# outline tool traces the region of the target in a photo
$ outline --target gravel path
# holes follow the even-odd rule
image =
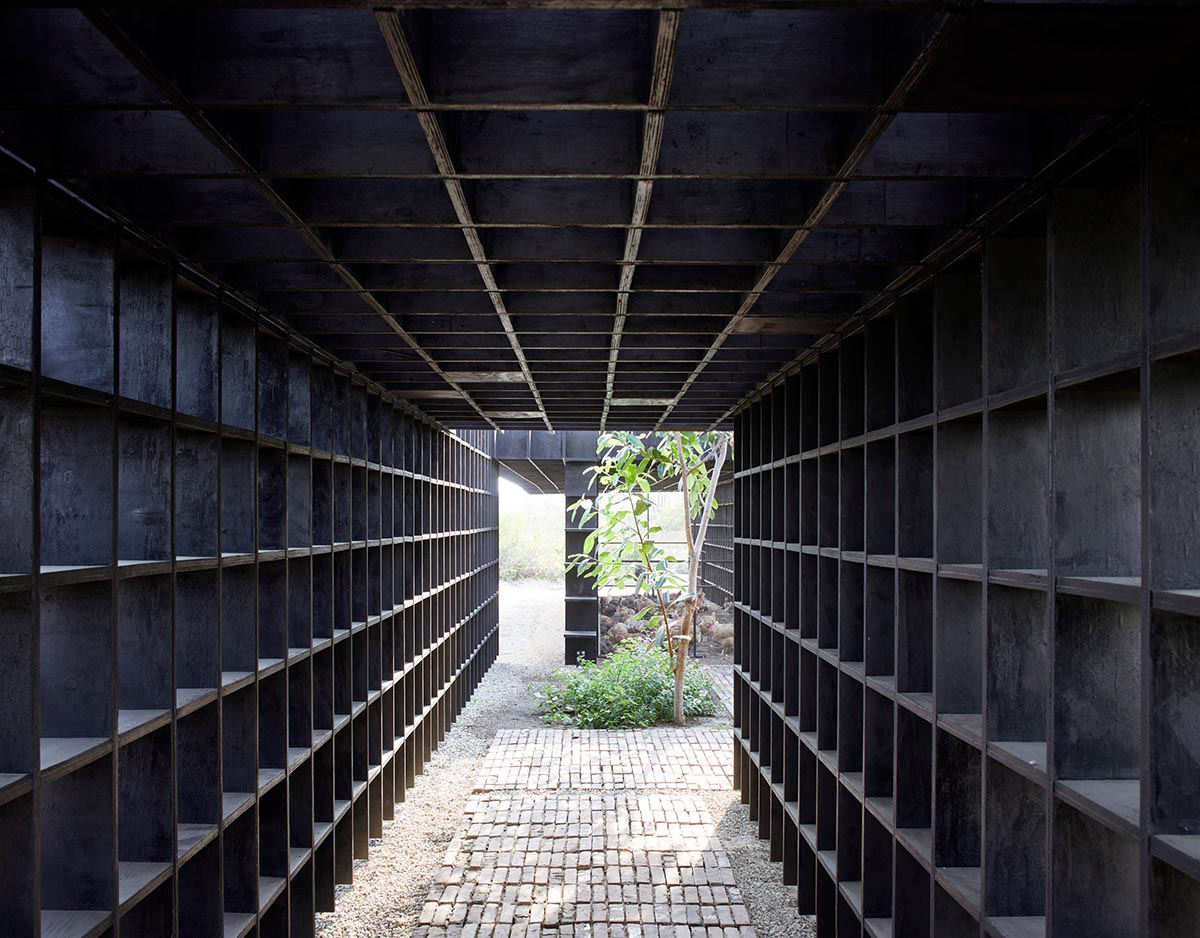
[[[501,644],[499,657],[402,804],[396,805],[394,821],[385,824],[383,839],[371,843],[371,860],[355,862],[354,885],[339,887],[337,911],[317,916],[317,934],[323,938],[404,938],[414,933],[425,901],[466,808],[489,745],[499,730],[542,726],[528,686],[547,680],[561,664],[562,585],[543,583],[501,583]],[[757,840],[756,831],[734,791],[696,792],[718,825],[718,835],[729,856],[748,911],[759,935],[769,938],[798,938],[812,934],[809,918],[796,916],[794,888],[781,885],[781,865],[768,862],[766,843]],[[713,728],[729,728],[727,715],[693,723]]]

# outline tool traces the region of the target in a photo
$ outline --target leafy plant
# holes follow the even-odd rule
[[[686,722],[685,689],[687,654],[699,599],[699,568],[708,525],[717,503],[715,495],[718,479],[729,450],[731,434],[720,432],[676,432],[667,436],[620,432],[601,434],[597,443],[598,464],[590,469],[597,484],[597,497],[583,497],[568,507],[581,527],[595,517],[598,528],[586,538],[582,552],[568,558],[568,568],[604,587],[650,594],[658,607],[647,606],[637,614],[657,629],[656,642],[666,645],[675,670],[674,719],[679,724]],[[678,560],[658,541],[663,529],[651,520],[652,490],[677,483],[685,514],[686,567],[681,573]],[[679,607],[676,629],[671,628],[671,610]]]
[[[671,720],[674,709],[674,666],[670,655],[663,649],[643,640],[631,639],[623,642],[603,662],[581,661],[578,668],[555,671],[556,684],[550,684],[536,691],[545,723],[568,724],[588,728],[644,727]],[[708,670],[692,668],[686,673],[683,690],[684,710],[688,717],[710,715],[716,711],[712,698],[713,680]]]

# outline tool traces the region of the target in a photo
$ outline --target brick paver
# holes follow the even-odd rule
[[[728,731],[690,728],[657,727],[652,729],[611,731],[599,730],[517,729],[500,731],[484,759],[476,790],[514,789],[527,791],[572,788],[634,788],[695,790],[726,790],[732,786],[731,740]]]
[[[731,717],[733,713],[733,699],[734,687],[732,666],[720,666],[709,668],[714,682],[713,695],[716,699],[718,705],[724,708]]]
[[[689,791],[729,786],[731,754],[728,733],[701,729],[657,728],[643,731],[509,730],[498,733],[485,757],[478,784],[422,912],[415,938],[754,938],[754,932],[711,816],[701,801]]]

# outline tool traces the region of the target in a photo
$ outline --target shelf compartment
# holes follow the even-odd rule
[[[901,434],[898,439],[897,478],[897,550],[899,557],[932,558],[934,514],[933,505],[933,482],[934,468],[933,435],[930,430],[919,430]]]
[[[939,728],[936,733],[936,786],[934,802],[936,811],[934,827],[933,860],[937,867],[973,868],[977,871],[981,864],[982,798],[982,757],[979,750]],[[976,881],[975,893],[980,889]]]
[[[1136,779],[1140,773],[1140,610],[1135,606],[1088,598],[1059,595],[1056,600],[1055,643],[1055,761],[1059,779]]]
[[[220,608],[220,591],[217,571],[196,571],[177,574],[175,580],[175,681],[178,688],[215,688],[219,686],[221,663],[218,624]]]
[[[171,428],[167,422],[122,415],[119,426],[118,501],[118,558],[123,561],[159,561],[171,559]]]
[[[256,612],[257,604],[256,576],[254,567],[250,565],[224,568],[220,576],[221,600],[221,672],[254,672],[257,668]]]
[[[1135,352],[1139,344],[1142,276],[1139,177],[1136,148],[1131,141],[1106,155],[1053,194],[1051,201],[1051,227],[1053,235],[1050,245],[1054,318],[1054,362],[1057,372],[1088,367]]]
[[[221,420],[225,425],[252,431],[256,429],[256,371],[255,328],[252,322],[238,314],[226,309],[222,311],[220,328],[221,362]]]
[[[220,460],[221,471],[220,500],[221,535],[220,548],[223,554],[250,554],[256,550],[255,530],[256,514],[255,502],[256,484],[256,446],[251,442],[226,438],[221,441]]]
[[[1200,514],[1200,487],[1196,483],[1196,466],[1200,458],[1200,420],[1197,414],[1197,403],[1200,399],[1200,352],[1154,362],[1151,367],[1148,430],[1152,467],[1148,474],[1150,503],[1150,548],[1155,589],[1168,590],[1193,590],[1200,586],[1200,532],[1195,520]]]
[[[292,439],[289,424],[289,408],[294,397],[289,368],[289,356],[286,342],[271,333],[260,330],[257,335],[255,383],[258,433],[276,439],[304,444],[308,442],[306,433],[301,439]],[[303,398],[307,408],[307,386],[305,384]]]
[[[288,562],[281,560],[258,564],[258,585],[257,660],[253,670],[257,670],[265,660],[285,660],[288,656],[288,585],[287,580]]]
[[[870,431],[892,426],[896,420],[896,334],[896,324],[893,316],[889,315],[870,320],[866,328],[865,360],[866,398],[866,417],[865,430]]]
[[[307,456],[289,455],[287,459],[287,544],[289,548],[302,548],[314,543],[310,513],[313,503],[313,493],[312,462]]]
[[[840,345],[840,439],[850,439],[861,435],[864,431],[865,407],[865,384],[864,367],[865,345],[863,335],[848,336]]]
[[[992,569],[1046,569],[1048,561],[1048,521],[1047,502],[1049,470],[1046,401],[1045,396],[990,412],[988,427],[988,528],[989,563]]]
[[[896,761],[895,821],[897,829],[927,830],[931,827],[933,738],[931,724],[903,707],[897,707],[895,749]]]
[[[1047,356],[1047,303],[1048,293],[1046,219],[1041,209],[1033,211],[1001,234],[988,238],[985,243],[984,264],[986,289],[988,369],[989,394],[1001,394],[1021,388],[1040,385],[1044,387],[1048,379]]]
[[[105,756],[41,787],[39,827],[41,836],[41,905],[44,910],[111,910],[116,893],[113,858],[115,854],[113,768],[111,756]]]
[[[112,735],[115,719],[112,690],[115,672],[112,614],[112,585],[106,581],[46,590],[41,593],[40,626],[40,725],[42,738],[108,738]]]
[[[257,545],[259,550],[281,550],[288,546],[289,519],[287,510],[288,504],[288,457],[284,451],[271,447],[259,446],[257,453]]]
[[[6,925],[16,934],[33,934],[37,900],[35,885],[37,871],[33,863],[16,864],[12,863],[0,881],[0,914],[4,914]],[[12,856],[33,857],[37,849],[35,826],[37,820],[33,794],[29,791],[23,796],[0,802],[0,835]]]
[[[962,905],[959,897],[943,886],[941,880],[942,871],[939,871],[939,882],[935,888],[934,903],[934,933],[941,938],[976,938],[980,933],[979,921]],[[974,886],[976,897],[978,894],[978,882]],[[946,871],[947,874],[960,872],[956,871]]]
[[[258,784],[256,764],[258,751],[257,736],[257,710],[254,688],[249,686],[222,698],[221,703],[222,786],[225,794],[238,793],[254,793]]]
[[[901,569],[897,574],[897,690],[902,693],[927,693],[932,691],[933,673],[933,576]]]
[[[896,936],[904,936],[914,938],[930,938],[930,880],[929,873],[919,860],[903,847],[898,847],[895,852],[895,882],[893,932]]]
[[[172,622],[173,602],[171,578],[167,576],[148,576],[121,581],[117,583],[118,705],[119,711],[170,710],[174,703],[172,693],[173,670],[171,629],[163,624]]]
[[[981,564],[983,557],[983,442],[982,421],[977,417],[969,417],[941,424],[937,434],[937,559],[942,564]]]
[[[838,642],[839,660],[843,662],[863,662],[864,650],[864,564],[843,560],[839,565]]]
[[[173,891],[169,883],[162,882],[169,876],[171,866],[160,864],[139,864],[133,865],[121,863],[122,895],[128,890],[137,896],[136,904],[122,915],[120,923],[120,934],[126,938],[152,938],[171,933],[174,925]]]
[[[895,752],[894,741],[895,708],[892,700],[868,688],[865,691],[863,714],[863,754],[864,794],[866,798],[892,799],[893,794],[893,764]]]
[[[983,350],[982,321],[982,281],[981,262],[978,255],[971,255],[951,268],[936,275],[934,279],[934,310],[936,319],[937,377],[937,405],[940,411],[982,398]]]
[[[934,339],[932,299],[928,292],[909,294],[898,301],[896,319],[897,375],[897,421],[901,423],[929,414],[933,412],[933,357]]]
[[[1197,763],[1197,736],[1200,731],[1192,715],[1200,699],[1200,632],[1196,618],[1154,610],[1150,622],[1150,767],[1151,787],[1150,810],[1153,829],[1165,833],[1200,834],[1200,797],[1195,784],[1200,768]]]
[[[989,917],[1041,917],[1045,910],[1046,859],[1045,850],[1047,828],[1045,789],[990,759],[987,764],[985,865],[987,881],[985,892]]]
[[[41,369],[44,376],[110,394],[114,388],[114,331],[115,244],[112,237],[52,204],[43,209],[40,258]]]
[[[818,542],[821,547],[837,547],[839,534],[839,460],[836,454],[819,457],[819,523]]]
[[[175,551],[179,557],[216,557],[218,552],[218,472],[221,464],[219,439],[215,434],[177,428],[175,440]]]
[[[820,445],[824,446],[839,440],[839,353],[834,350],[819,355],[819,411]]]
[[[220,844],[214,841],[204,848],[179,871],[178,887],[179,925],[180,938],[223,938],[224,933],[223,920],[222,887],[220,880]]]
[[[939,713],[978,714],[982,712],[983,651],[982,584],[939,577],[937,581],[937,619],[936,690]]]
[[[35,260],[37,235],[35,222],[38,198],[32,179],[6,165],[0,184],[0,239],[6,247],[0,259],[0,363],[29,372],[33,366],[33,353]]]
[[[180,413],[215,423],[218,419],[218,320],[216,299],[187,280],[179,279],[176,285],[176,408]]]
[[[1151,858],[1150,883],[1151,933],[1162,938],[1186,938],[1195,932],[1195,922],[1200,921],[1200,882],[1159,860]]]
[[[44,399],[41,410],[41,508],[41,562],[44,568],[108,565],[114,560],[112,539],[114,474],[112,441],[113,431],[112,413],[109,409],[82,404],[54,403]]]
[[[123,747],[118,755],[118,818],[121,903],[123,907],[138,893],[152,887],[160,877],[171,868],[176,830],[172,816],[173,764],[170,729],[164,727]]]
[[[865,673],[869,676],[889,676],[895,674],[895,571],[868,565],[865,569],[865,597],[864,620],[865,627],[864,654]]]
[[[892,918],[892,899],[893,840],[890,832],[867,810],[863,815],[862,851],[863,855],[862,914],[865,919]]]
[[[34,660],[37,653],[33,620],[34,607],[30,593],[0,594],[0,774],[7,776],[30,776],[39,764],[39,743],[34,734],[34,705],[38,699],[35,678]]]
[[[1056,554],[1059,573],[1064,576],[1135,577],[1141,574],[1141,416],[1137,372],[1127,372],[1110,379],[1072,387],[1056,394],[1055,451]],[[1096,447],[1096,440],[1104,440],[1104,447]]]
[[[1139,852],[1136,841],[1117,834],[1071,807],[1060,802],[1054,806],[1051,884],[1053,899],[1047,934],[1088,935],[1097,938],[1121,938],[1138,933],[1138,910]]]
[[[307,446],[311,441],[312,408],[311,385],[311,359],[306,355],[293,351],[288,354],[288,393],[287,408],[288,442],[296,445]]]
[[[225,828],[222,840],[223,852],[223,908],[226,921],[233,915],[246,915],[252,924],[254,914],[259,910],[258,881],[258,863],[256,811],[253,806],[234,820]]]
[[[840,523],[839,546],[844,551],[862,551],[864,547],[864,450],[861,447],[842,451],[840,463],[841,479],[839,498]]]
[[[894,555],[896,551],[896,519],[895,515],[896,499],[896,446],[893,439],[889,439],[868,443],[865,450],[866,474],[865,517],[865,549],[868,554]]]
[[[312,559],[308,557],[292,558],[286,562],[287,592],[286,612],[287,618],[287,645],[289,658],[299,649],[310,650],[312,646],[313,586]]]
[[[1047,658],[1047,601],[1045,593],[990,584],[988,588],[988,643],[989,647],[988,734],[991,739],[1007,741],[1042,741],[1046,740]]]
[[[31,573],[34,563],[34,505],[33,501],[35,460],[33,436],[34,408],[32,392],[24,388],[0,383],[0,428],[5,444],[0,450],[0,477],[6,481],[0,489],[0,515],[6,519],[5,536],[0,539],[0,582],[8,575]],[[0,344],[5,340],[0,333]]]

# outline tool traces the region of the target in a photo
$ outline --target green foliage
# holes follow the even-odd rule
[[[597,441],[598,464],[589,470],[595,477],[599,494],[595,499],[585,496],[568,507],[576,525],[582,526],[595,517],[598,529],[585,540],[582,552],[568,558],[568,568],[593,581],[602,589],[658,595],[686,588],[686,578],[681,559],[666,540],[655,507],[655,488],[679,488],[680,466],[687,466],[688,516],[694,520],[701,515],[709,490],[709,458],[728,435],[714,432],[693,432],[658,435],[628,432],[603,433]],[[661,624],[661,614],[648,616],[651,626]]]
[[[578,668],[555,671],[556,682],[535,692],[546,724],[574,724],[584,728],[644,727],[672,720],[674,678],[671,657],[660,645],[629,638],[601,663],[581,661]],[[707,670],[694,667],[687,670],[684,680],[684,706],[687,717],[710,715],[716,711],[711,696],[714,681]]]

